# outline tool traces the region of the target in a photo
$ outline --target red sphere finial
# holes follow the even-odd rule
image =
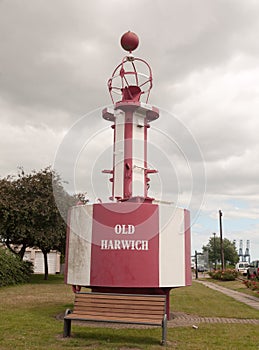
[[[135,50],[138,46],[139,42],[139,38],[138,37],[134,32],[129,31],[125,33],[124,33],[121,38],[121,46],[127,51],[131,52]]]

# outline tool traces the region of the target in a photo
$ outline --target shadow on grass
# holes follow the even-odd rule
[[[78,330],[72,331],[72,335],[71,338],[62,338],[64,339],[71,340],[71,342],[80,340],[88,344],[91,343],[97,343],[101,345],[109,344],[137,346],[138,345],[159,345],[161,340],[161,332],[155,336],[151,335],[152,329],[130,329],[124,328],[120,329],[108,328],[89,328],[86,330]]]
[[[32,274],[30,277],[29,283],[32,284],[64,284],[64,275],[59,274],[53,275],[49,275],[47,280],[44,280],[44,274]]]

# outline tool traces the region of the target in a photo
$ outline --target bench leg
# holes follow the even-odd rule
[[[69,319],[65,319],[64,317],[64,324],[63,337],[70,337],[71,333],[71,320]],[[70,311],[72,310],[67,309],[65,313],[65,317],[72,312]]]
[[[162,340],[161,345],[164,345],[162,346],[166,345],[167,333],[167,316],[165,313],[162,323]]]
[[[70,337],[71,333],[71,320],[67,319],[64,319],[64,328],[63,337]]]

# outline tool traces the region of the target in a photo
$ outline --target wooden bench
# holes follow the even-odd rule
[[[166,304],[166,296],[162,295],[151,295],[129,294],[101,293],[76,293],[73,312],[67,308],[64,319],[64,337],[69,337],[71,333],[71,320],[84,321],[106,322],[158,326],[162,326],[162,345],[166,344],[167,325]]]

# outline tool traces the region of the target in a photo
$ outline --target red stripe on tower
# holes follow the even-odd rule
[[[149,126],[145,118],[144,133],[144,196],[147,197],[148,193],[148,179],[147,174],[146,172],[148,167],[147,160],[147,129]]]
[[[133,114],[132,110],[126,110],[125,113],[124,139],[124,199],[128,199],[131,198],[132,194],[132,168],[133,164],[132,155],[132,145],[133,139],[132,141],[133,118]]]

